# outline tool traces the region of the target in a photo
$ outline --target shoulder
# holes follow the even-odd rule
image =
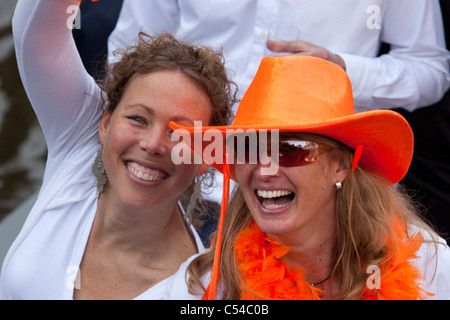
[[[420,270],[423,275],[422,288],[433,295],[428,298],[433,299],[443,299],[447,300],[450,299],[450,249],[445,240],[439,237],[434,240],[428,232],[422,229],[414,228],[416,232],[420,232],[424,238],[424,242],[416,253],[417,258],[412,260],[412,263]]]
[[[189,276],[187,272],[187,268],[192,261],[203,253],[199,253],[189,258],[189,259],[181,265],[177,272],[171,277],[166,289],[165,295],[164,299],[171,300],[200,300],[203,294],[202,290],[199,290],[198,294],[194,294],[190,293],[187,283]],[[208,283],[203,280],[203,286],[208,285]]]

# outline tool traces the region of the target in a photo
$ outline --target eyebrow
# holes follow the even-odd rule
[[[194,121],[190,118],[189,118],[182,116],[176,116],[171,119],[171,120],[175,122],[179,122],[178,123],[183,121],[187,121],[188,122],[192,125],[194,125]]]
[[[154,109],[144,104],[137,103],[135,104],[131,104],[126,107],[130,108],[135,107],[139,107],[145,109],[149,114],[154,115],[155,115],[155,113]]]
[[[154,117],[156,113],[154,109],[149,106],[139,103],[135,103],[137,104],[131,104],[126,107],[130,108],[135,107],[139,107],[145,110]],[[190,118],[180,115],[178,115],[171,118],[172,121],[177,122],[186,121],[193,125],[194,123],[194,121]]]

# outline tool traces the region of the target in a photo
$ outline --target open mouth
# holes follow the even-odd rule
[[[158,169],[150,168],[144,166],[135,162],[126,162],[126,164],[129,172],[137,178],[144,181],[149,182],[155,182],[164,180],[167,177],[167,173],[164,172]]]
[[[282,208],[287,206],[291,203],[295,196],[294,192],[287,190],[269,190],[271,191],[263,190],[256,190],[256,194],[259,201],[263,207],[269,210],[274,210]]]

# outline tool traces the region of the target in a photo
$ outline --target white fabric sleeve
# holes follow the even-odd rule
[[[347,71],[353,86],[356,110],[363,111],[367,109],[390,108],[402,107],[410,111],[422,107],[430,105],[440,100],[450,85],[449,64],[450,56],[445,47],[442,18],[438,0],[391,0],[382,14],[381,26],[382,30],[381,40],[391,45],[390,52],[377,58],[363,57],[344,53],[340,54],[346,63]]]
[[[450,300],[450,249],[443,238],[439,238],[437,243],[429,242],[424,242],[423,244],[416,254],[418,258],[413,260],[413,264],[423,273],[423,277],[421,285],[424,290],[432,295],[427,297],[427,299],[432,300]],[[426,241],[430,241],[431,239],[429,235],[425,232],[421,232]]]
[[[84,68],[73,39],[71,26],[74,20],[79,3],[75,0],[19,0],[16,9],[13,19],[13,33],[15,42],[18,65],[23,84],[29,99],[35,111],[45,136],[49,153],[49,157],[54,158],[65,155],[79,145],[98,134],[97,126],[102,112],[101,107],[100,91],[97,85]]]
[[[108,56],[110,63],[121,59],[114,54],[117,49],[122,50],[136,43],[140,31],[146,32],[150,35],[154,35],[165,32],[175,34],[179,25],[179,21],[180,17],[178,3],[176,0],[124,0],[120,14],[115,28],[108,39]]]

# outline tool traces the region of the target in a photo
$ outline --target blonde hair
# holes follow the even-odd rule
[[[389,260],[393,249],[387,244],[388,238],[393,244],[401,242],[392,224],[393,220],[401,221],[405,234],[410,225],[417,226],[428,233],[433,242],[437,242],[437,235],[428,224],[418,217],[416,207],[400,186],[393,187],[387,180],[376,174],[363,170],[358,165],[352,173],[353,151],[341,143],[328,138],[315,135],[303,134],[306,140],[314,141],[332,147],[326,154],[332,157],[340,157],[350,173],[343,183],[343,188],[336,193],[336,243],[334,255],[334,267],[332,271],[332,277],[339,285],[340,299],[358,299],[365,288],[367,278],[366,267],[372,265],[381,265]],[[242,194],[238,188],[229,204],[224,224],[220,265],[222,286],[222,299],[240,299],[242,280],[236,264],[233,246],[240,232],[250,225],[253,220]],[[214,247],[209,252],[196,258],[187,269],[190,275],[189,286],[191,293],[198,293],[199,288],[204,289],[199,279],[212,268],[214,253]]]

